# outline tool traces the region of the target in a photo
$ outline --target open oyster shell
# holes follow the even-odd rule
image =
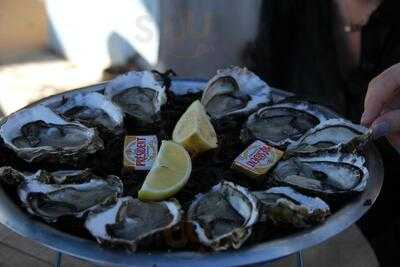
[[[154,242],[167,231],[172,231],[174,227],[179,227],[182,217],[182,212],[181,207],[177,201],[173,200],[158,202],[143,202],[137,199],[130,197],[119,198],[115,204],[106,208],[90,213],[85,222],[85,226],[93,236],[97,239],[99,243],[105,243],[111,245],[121,245],[134,252],[140,246]]]
[[[304,228],[323,222],[330,214],[330,208],[324,201],[317,197],[310,197],[302,194],[289,187],[274,187],[264,191],[257,191],[253,193],[260,203],[260,221],[270,220],[279,226],[281,224],[290,225],[297,228]]]
[[[166,91],[165,93],[166,88],[154,73],[149,71],[143,71],[139,72],[131,72],[117,77],[109,82],[106,86],[105,91],[105,95],[121,108],[127,114],[133,117],[140,126],[150,125],[160,120],[160,112],[161,106],[165,104],[167,100]]]
[[[202,96],[201,102],[211,117],[215,119],[220,119],[227,116],[236,115],[241,115],[246,116],[263,106],[267,105],[272,100],[271,91],[268,85],[257,76],[245,68],[234,67],[230,68],[219,70],[216,75],[208,82]]]
[[[280,162],[277,165],[273,171],[272,175],[275,181],[293,186],[310,191],[328,194],[341,193],[362,192],[365,188],[369,175],[368,169],[365,166],[365,158],[357,154],[345,154],[334,151],[321,152],[310,154],[299,155]]]
[[[60,217],[68,215],[78,217],[82,217],[90,211],[111,203],[122,193],[123,185],[120,179],[115,176],[109,176],[103,179],[92,175],[89,180],[87,171],[67,171],[52,173],[48,173],[43,171],[39,171],[31,176],[26,176],[24,181],[18,188],[18,194],[22,202],[31,214],[41,217],[45,220],[51,222],[57,221]],[[80,174],[82,177],[82,182],[66,183],[73,176],[76,181]],[[60,184],[55,182],[60,180],[64,182]],[[64,176],[64,179],[59,178]]]
[[[15,151],[17,155],[26,161],[31,162],[46,159],[52,162],[56,161],[61,163],[68,162],[74,159],[76,160],[90,154],[94,153],[103,148],[103,141],[99,138],[96,130],[92,128],[88,128],[81,124],[76,122],[68,122],[55,113],[50,109],[42,105],[38,105],[34,107],[22,110],[9,116],[6,122],[0,126],[0,134],[6,146]]]
[[[239,249],[244,242],[248,239],[252,231],[252,225],[256,223],[258,219],[258,212],[257,201],[253,195],[245,188],[225,181],[215,186],[209,193],[198,195],[196,199],[191,205],[188,211],[187,220],[191,225],[199,243],[215,251],[224,250],[231,248]]]
[[[360,125],[357,125],[343,119],[331,119],[323,122],[311,129],[302,137],[298,141],[294,142],[288,146],[288,150],[299,153],[303,152],[307,153],[322,150],[336,149],[340,146],[345,146],[349,145],[354,146],[361,145],[369,140],[370,133],[368,129]]]
[[[245,142],[249,142],[256,139],[261,140],[271,145],[283,148],[292,143],[298,140],[309,130],[328,118],[318,106],[307,102],[302,102],[292,103],[288,102],[265,107],[252,114],[248,119],[241,133],[241,139]]]
[[[118,196],[122,193],[123,187],[121,180],[117,177],[111,175],[105,178],[96,177],[90,170],[73,170],[52,172],[48,172],[41,170],[34,173],[22,173],[8,166],[0,167],[0,181],[9,185],[17,187],[17,191],[20,199],[23,204],[31,214],[38,216],[49,222],[56,222],[60,217],[68,215],[78,217],[82,217],[89,211],[115,202]]]
[[[92,92],[88,93],[78,93],[68,96],[64,96],[60,99],[57,99],[48,105],[53,111],[72,121],[77,121],[89,127],[94,127],[101,126],[113,132],[120,132],[123,127],[123,114],[122,110],[103,95],[96,92]]]

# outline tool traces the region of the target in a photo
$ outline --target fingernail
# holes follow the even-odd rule
[[[368,117],[368,113],[366,112],[365,111],[362,115],[360,120],[361,124],[367,126],[365,125],[369,124]]]
[[[384,121],[373,125],[372,127],[372,131],[373,139],[377,139],[383,136],[384,136],[388,135],[390,130],[390,126],[388,122]]]

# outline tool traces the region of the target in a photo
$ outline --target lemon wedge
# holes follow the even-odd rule
[[[195,156],[201,153],[206,151],[217,147],[217,137],[216,133],[204,108],[202,104],[198,101],[193,102],[190,106],[181,117],[177,123],[174,129],[173,134],[173,141],[180,144],[184,146],[187,151],[193,156]]]
[[[187,182],[190,176],[192,168],[191,159],[189,154],[184,147],[171,141],[162,141],[162,143],[157,157],[151,169],[146,177],[143,185],[138,194],[138,199],[145,201],[159,201],[167,199],[177,193]]]

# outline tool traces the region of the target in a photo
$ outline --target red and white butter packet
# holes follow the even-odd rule
[[[280,160],[284,153],[283,151],[277,149],[267,145],[261,141],[257,140],[242,152],[234,161],[232,165],[232,168],[242,172],[252,177],[258,177],[264,175]]]
[[[124,144],[124,161],[123,159],[124,168],[128,170],[150,170],[157,156],[158,150],[158,141],[157,136],[153,135],[146,135],[144,136],[126,136]]]

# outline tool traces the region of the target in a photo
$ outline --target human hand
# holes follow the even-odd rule
[[[361,124],[362,124],[371,128],[375,139],[384,136],[386,136],[389,141],[400,154],[400,63],[391,67],[375,78],[369,83],[367,94],[364,103],[364,112],[361,118]]]

